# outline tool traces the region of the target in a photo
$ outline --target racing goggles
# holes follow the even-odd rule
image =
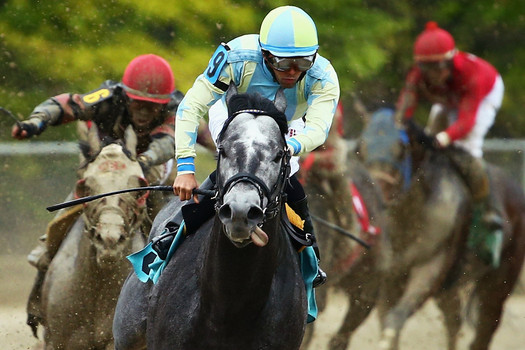
[[[417,64],[420,70],[424,72],[433,71],[443,70],[449,68],[450,66],[451,61],[449,60],[443,60],[439,61],[423,62],[418,62]]]
[[[299,71],[304,72],[310,69],[313,65],[315,57],[315,53],[314,55],[299,57],[287,57],[267,56],[266,58],[268,62],[275,70],[283,72],[289,70],[293,67]]]

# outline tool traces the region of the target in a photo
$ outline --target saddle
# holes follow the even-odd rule
[[[55,255],[63,240],[69,230],[78,218],[82,213],[83,207],[82,203],[63,211],[60,216],[55,217],[52,221],[50,221],[47,227],[46,233],[47,239],[46,241],[47,245],[47,249],[49,253],[50,257],[52,257]]]

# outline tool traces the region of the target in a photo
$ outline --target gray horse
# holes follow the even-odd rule
[[[382,349],[397,349],[400,332],[407,319],[430,297],[434,297],[439,308],[443,311],[448,338],[448,350],[454,350],[462,320],[460,291],[467,286],[472,287],[468,304],[471,315],[476,314],[474,322],[475,336],[470,346],[470,350],[487,350],[501,318],[504,302],[512,291],[522,266],[525,252],[525,197],[519,185],[494,166],[489,167],[491,183],[503,204],[505,222],[502,261],[498,268],[490,267],[477,257],[477,252],[467,247],[471,227],[472,199],[467,187],[467,178],[458,162],[460,149],[436,150],[429,146],[429,140],[418,127],[409,127],[407,135],[394,124],[392,110],[380,110],[374,114],[370,123],[365,130],[361,142],[361,155],[378,182],[382,184],[384,196],[389,201],[387,226],[390,234],[393,252],[390,273],[385,276],[379,305],[382,328],[382,339],[380,344]]]
[[[374,308],[381,279],[381,246],[388,246],[388,236],[383,223],[383,214],[384,206],[380,189],[375,183],[362,163],[355,157],[355,153],[347,146],[347,142],[332,129],[323,149],[311,153],[302,161],[301,172],[302,180],[305,184],[305,190],[309,196],[315,223],[323,265],[329,276],[327,286],[344,292],[349,303],[349,307],[340,327],[329,343],[329,348],[333,350],[343,350],[348,347],[352,334]],[[323,224],[320,219],[336,225],[369,244],[370,249],[366,249],[360,244]],[[317,291],[320,310],[325,306],[326,288]],[[308,329],[303,346],[307,346],[313,331]],[[315,322],[309,328],[315,327]]]
[[[381,110],[373,114],[360,139],[359,153],[372,175],[382,187],[385,199],[388,204],[386,226],[389,232],[392,251],[388,254],[391,259],[388,274],[384,275],[378,306],[381,321],[382,333],[380,345],[382,349],[397,349],[400,332],[406,320],[420,307],[441,288],[451,268],[457,259],[460,247],[465,244],[470,215],[471,198],[466,185],[450,160],[444,153],[432,151],[427,152],[416,146],[412,147],[406,134],[395,127],[392,111]]]
[[[97,200],[85,205],[82,216],[75,222],[50,265],[45,277],[42,294],[42,302],[45,349],[89,349],[104,350],[114,349],[111,328],[114,310],[121,286],[131,268],[123,257],[144,244],[144,238],[139,228],[146,214],[145,200],[146,194],[139,191],[133,194],[129,193]],[[146,185],[141,168],[135,157],[136,137],[131,127],[126,131],[126,146],[116,143],[102,147],[95,127],[93,127],[90,148],[95,157],[86,163],[82,179],[77,183],[76,195],[81,197]]]
[[[156,284],[140,282],[134,274],[130,275],[124,285],[118,301],[113,327],[116,349],[177,349],[181,350],[228,349],[299,349],[304,332],[307,314],[306,294],[297,255],[287,235],[281,230],[280,221],[283,208],[282,195],[288,172],[288,157],[283,136],[287,129],[282,94],[274,103],[281,107],[278,111],[272,102],[255,95],[239,94],[228,99],[230,116],[219,137],[216,212],[213,218],[202,217],[200,227],[186,237],[170,260]],[[154,222],[150,238],[158,236],[170,222],[174,214],[179,211],[182,204],[175,198],[159,213]]]

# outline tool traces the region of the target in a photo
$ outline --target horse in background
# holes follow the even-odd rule
[[[218,146],[216,203],[213,218],[201,220],[202,225],[186,236],[155,284],[140,282],[135,274],[130,274],[123,287],[118,302],[113,327],[116,349],[245,349],[265,349],[286,350],[299,349],[307,320],[307,299],[298,256],[288,236],[281,228],[281,218],[284,214],[283,191],[289,171],[289,159],[284,138],[287,128],[284,94],[278,93],[274,104],[258,95],[240,94],[235,96],[230,89],[227,94],[227,102],[230,115],[219,137]],[[160,235],[183,205],[177,196],[156,216],[150,236],[150,240]]]
[[[456,340],[462,323],[460,291],[467,285],[473,285],[474,293],[467,305],[477,310],[477,318],[474,322],[475,337],[470,346],[471,350],[487,349],[500,321],[504,302],[514,287],[522,265],[525,249],[525,197],[519,186],[499,169],[491,166],[490,173],[505,208],[505,239],[501,265],[497,269],[487,266],[467,247],[467,243],[472,214],[472,199],[460,167],[454,163],[454,152],[464,152],[458,149],[437,150],[420,142],[424,134],[417,128],[408,128],[408,134],[396,127],[391,110],[382,109],[373,115],[360,140],[360,156],[382,187],[384,196],[388,203],[388,228],[392,246],[390,273],[385,276],[381,290],[379,309],[382,329],[380,349],[398,349],[399,336],[405,322],[430,297],[434,297],[439,308],[443,311],[447,333],[449,350],[456,350]]]
[[[99,199],[85,204],[81,215],[72,226],[51,263],[45,277],[42,293],[42,302],[45,349],[113,349],[113,341],[111,329],[114,310],[121,287],[130,270],[129,263],[123,258],[145,243],[140,227],[146,215],[146,190]],[[136,151],[137,137],[130,126],[126,131],[125,143],[119,141],[105,145],[101,144],[96,126],[90,130],[88,147],[81,147],[86,161],[80,170],[82,177],[76,184],[75,195],[81,197],[130,188],[147,186],[142,170],[136,159]]]
[[[347,141],[342,138],[338,126],[337,111],[334,124],[324,145],[319,149],[308,154],[301,162],[300,178],[308,195],[318,239],[318,243],[321,254],[321,262],[328,275],[327,285],[316,290],[320,311],[326,306],[327,288],[340,290],[346,294],[349,305],[342,324],[329,343],[329,350],[345,350],[350,342],[352,333],[363,323],[375,306],[381,274],[379,249],[388,244],[388,237],[382,221],[384,205],[380,188],[376,185],[361,162],[355,156],[355,152],[348,147]],[[317,216],[351,233],[370,245],[369,249],[321,223]],[[316,322],[308,326],[303,346],[308,349]]]

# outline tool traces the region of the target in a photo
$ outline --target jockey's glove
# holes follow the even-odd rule
[[[152,160],[147,156],[148,155],[142,154],[137,157],[137,162],[138,160],[139,164],[141,167],[144,174],[145,175],[149,173],[152,164]]]
[[[45,128],[45,124],[41,118],[35,117],[30,117],[30,119],[23,121],[19,122],[18,125],[20,131],[26,131],[28,137],[41,134],[41,133]]]

